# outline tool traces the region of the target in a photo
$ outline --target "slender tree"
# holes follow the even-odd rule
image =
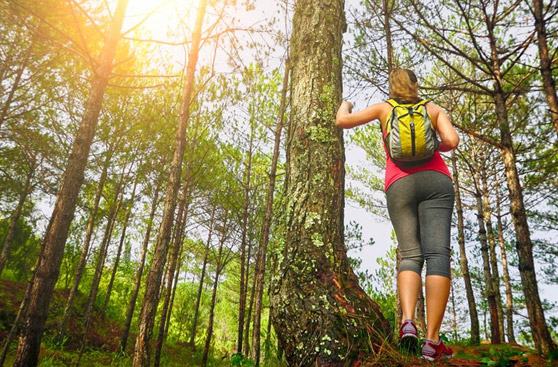
[[[123,247],[126,237],[127,230],[135,202],[136,196],[136,191],[140,175],[141,161],[140,161],[136,172],[131,195],[129,203],[123,222],[118,246],[117,251],[108,285],[107,286],[105,298],[103,303],[102,312],[105,312],[110,302],[110,299],[114,282],[120,261],[121,256]]]
[[[455,194],[455,205],[457,216],[457,224],[459,251],[460,267],[465,287],[466,294],[471,327],[471,342],[476,345],[480,343],[480,331],[477,308],[471,278],[465,244],[464,221],[463,205],[461,197],[460,178],[457,162],[457,156],[453,153],[452,158],[453,177]]]
[[[96,221],[97,214],[99,209],[100,202],[105,185],[113,152],[109,145],[109,149],[105,153],[105,158],[102,167],[102,171],[98,181],[92,208],[89,214],[86,226],[84,242],[83,243],[79,260],[77,265],[73,283],[68,296],[59,328],[59,338],[65,333],[66,326],[71,315],[71,310],[86,266]]]
[[[126,318],[124,324],[124,329],[120,341],[120,351],[125,353],[135,307],[141,284],[142,275],[144,270],[153,223],[159,200],[160,188],[160,181],[158,181],[154,190],[149,217],[147,221],[147,227],[142,244],[139,264],[135,274],[134,286],[131,293],[126,313]]]
[[[89,97],[86,104],[84,114],[77,133],[57,197],[55,208],[50,220],[44,239],[44,250],[41,254],[41,260],[38,265],[37,274],[32,287],[29,303],[24,321],[25,326],[19,340],[14,366],[21,367],[28,367],[37,365],[41,339],[54,286],[58,277],[66,240],[70,224],[75,211],[77,197],[83,181],[84,172],[92,141],[96,128],[103,98],[113,66],[113,61],[123,22],[128,0],[119,0],[100,56],[98,64],[91,81],[91,87]]]
[[[207,0],[200,0],[187,64],[183,94],[180,112],[179,124],[176,134],[176,146],[171,164],[169,180],[165,195],[165,202],[162,222],[160,227],[151,267],[146,282],[146,290],[140,316],[139,330],[136,340],[133,361],[133,367],[146,366],[150,365],[150,343],[155,314],[159,298],[160,285],[168,250],[176,205],[176,199],[180,184],[180,179],[186,139],[186,132],[190,116],[190,105],[193,95],[194,79],[200,46],[202,27],[207,5]]]
[[[478,236],[481,247],[481,251],[483,267],[483,271],[485,286],[485,297],[486,297],[490,314],[490,328],[491,342],[494,344],[499,344],[502,342],[499,325],[499,317],[497,307],[496,294],[494,287],[493,275],[491,271],[489,250],[489,246],[487,236],[483,213],[483,207],[481,187],[479,174],[474,167],[473,169],[473,173],[475,189],[474,195],[475,195],[477,214],[476,212],[478,227]]]
[[[238,322],[237,335],[237,344],[236,349],[237,353],[242,353],[243,334],[244,328],[244,321],[246,305],[247,263],[246,252],[246,248],[248,225],[248,221],[250,202],[250,190],[252,171],[252,165],[254,138],[254,107],[250,103],[250,122],[249,145],[246,158],[243,187],[244,191],[244,195],[243,199],[244,203],[242,217],[242,228],[240,250],[240,279]]]
[[[223,220],[221,237],[219,241],[218,251],[216,261],[215,277],[212,289],[212,296],[209,311],[209,319],[206,333],[206,337],[202,359],[202,366],[206,367],[207,365],[213,332],[214,325],[215,307],[217,299],[217,291],[219,282],[219,278],[227,262],[227,260],[223,254],[224,245],[228,235],[226,227],[229,213],[224,213],[225,218]]]
[[[252,342],[252,351],[251,355],[255,362],[256,366],[259,366],[260,360],[260,340],[261,316],[263,305],[263,292],[265,280],[267,248],[268,247],[271,227],[273,214],[273,205],[277,172],[277,167],[281,142],[281,137],[287,104],[287,95],[289,79],[289,63],[288,58],[285,65],[280,106],[274,136],[274,145],[269,174],[269,181],[266,194],[265,210],[261,234],[260,244],[258,248],[256,259],[256,267],[254,272],[255,282],[255,299],[254,320]],[[269,330],[267,334],[269,337]]]
[[[204,284],[208,259],[211,247],[211,243],[214,227],[216,207],[214,203],[211,215],[210,224],[209,224],[207,241],[205,246],[205,250],[197,293],[191,332],[190,333],[189,345],[191,346],[192,350],[195,350],[195,340],[197,329],[197,325],[201,300]]]
[[[504,230],[502,221],[501,206],[501,201],[500,182],[498,177],[495,181],[496,195],[496,216],[497,220],[498,242],[500,249],[503,273],[503,280],[505,288],[506,300],[506,333],[509,343],[516,343],[514,330],[513,311],[514,313],[513,299],[513,295],[510,276],[508,266],[507,251],[504,236]]]

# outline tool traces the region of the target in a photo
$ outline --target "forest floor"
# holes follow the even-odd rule
[[[363,363],[360,367],[396,367],[394,366],[422,367],[426,366],[433,367],[445,367],[445,366],[458,367],[558,367],[558,360],[552,360],[546,359],[535,353],[531,349],[518,345],[502,344],[498,345],[484,344],[478,346],[462,345],[450,345],[454,352],[454,358],[438,361],[433,363],[414,356],[406,356],[398,353],[396,356],[391,356],[392,363],[371,359]]]
[[[422,366],[439,367],[445,366],[462,367],[484,366],[491,367],[558,367],[558,360],[550,361],[538,356],[531,350],[521,346],[504,344],[495,346],[486,344],[478,346],[451,345],[455,352],[455,359],[431,363],[412,356],[401,355],[397,352],[382,354],[382,360],[370,359],[363,363],[360,367],[397,367],[401,366],[418,367]],[[62,314],[67,292],[56,290],[54,295],[41,348],[40,366],[46,367],[75,365],[83,334],[82,324],[77,317],[71,318],[63,348],[55,338],[56,330]],[[131,366],[131,359],[129,355],[116,353],[122,328],[119,322],[95,308],[92,320],[92,324],[87,333],[87,346],[81,360],[80,366]],[[19,303],[25,290],[25,284],[0,279],[0,346],[2,346],[19,308]],[[188,345],[167,343],[161,361],[161,366],[199,366],[201,361],[200,346],[195,354]],[[216,357],[210,360],[209,366],[231,366],[231,360],[227,357]],[[84,296],[80,295],[77,300],[77,314],[82,314],[86,301]],[[11,366],[14,356],[16,346],[13,342],[5,366]],[[276,360],[273,364],[264,363],[261,367],[282,366]],[[128,347],[131,349],[135,337],[132,333]],[[249,362],[238,366],[252,366]]]

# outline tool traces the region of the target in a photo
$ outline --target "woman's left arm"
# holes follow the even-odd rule
[[[379,119],[383,110],[383,103],[378,103],[370,106],[358,112],[352,113],[353,106],[351,102],[343,101],[340,106],[337,113],[336,118],[336,126],[347,129],[351,128],[367,123],[376,119]]]

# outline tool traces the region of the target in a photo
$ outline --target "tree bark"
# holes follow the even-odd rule
[[[24,331],[20,337],[14,367],[29,367],[37,365],[41,339],[53,291],[59,272],[69,228],[74,215],[77,199],[84,177],[84,172],[92,141],[96,128],[104,94],[113,65],[113,61],[117,44],[120,38],[120,33],[128,0],[119,0],[101,53],[98,66],[92,78],[90,93],[82,120],[79,127],[57,197],[56,203],[44,239],[44,250],[41,254],[42,259],[37,270],[37,275],[31,291],[31,295],[24,322]]]
[[[165,203],[162,222],[160,227],[151,267],[146,282],[146,291],[140,317],[139,330],[136,340],[133,361],[133,367],[150,365],[150,344],[156,310],[159,299],[160,284],[167,255],[176,206],[176,199],[180,184],[180,179],[185,148],[186,135],[190,114],[190,103],[193,95],[194,79],[200,46],[202,27],[208,0],[200,0],[192,38],[192,43],[189,54],[180,113],[179,124],[175,138],[176,144],[172,162],[170,175],[165,195]]]
[[[159,199],[160,187],[160,183],[157,183],[152,202],[147,226],[142,245],[139,266],[136,272],[135,277],[134,287],[131,294],[127,309],[123,332],[120,341],[120,351],[125,352],[129,335],[130,329],[135,307],[141,284],[141,281],[145,265],[146,258],[155,214]]]
[[[535,28],[537,35],[537,39],[539,54],[540,66],[540,70],[542,78],[545,96],[550,110],[550,114],[554,128],[558,134],[558,98],[555,81],[552,74],[553,65],[548,46],[546,26],[546,22],[544,18],[543,0],[533,0],[533,13],[535,20]]]
[[[473,174],[475,182],[475,195],[477,210],[478,233],[481,250],[483,266],[483,272],[485,284],[485,293],[490,314],[491,344],[500,344],[502,341],[500,333],[496,297],[494,286],[493,276],[491,272],[490,264],[489,247],[483,214],[483,208],[482,197],[479,174],[476,170]]]
[[[138,172],[136,172],[136,176],[134,181],[128,210],[126,212],[117,250],[116,258],[115,258],[111,275],[107,288],[103,306],[100,311],[104,313],[108,307],[114,282],[119,264],[124,243],[126,236],[127,229],[131,215],[135,202],[136,190],[139,178],[139,168],[141,165],[141,161],[138,167]]]
[[[343,232],[344,186],[344,151],[342,133],[334,124],[335,113],[341,98],[341,58],[342,34],[346,26],[342,0],[298,0],[295,6],[290,54],[292,69],[292,86],[287,169],[287,225],[285,249],[279,277],[276,281],[272,297],[274,326],[288,362],[293,365],[342,365],[380,347],[390,335],[391,329],[376,303],[362,290],[347,258]]]
[[[460,266],[464,282],[469,312],[471,327],[471,343],[475,345],[480,344],[480,329],[476,302],[473,290],[466,251],[465,243],[464,224],[463,205],[462,205],[459,175],[459,171],[457,165],[457,159],[455,155],[452,155],[452,162],[455,197],[455,201],[457,217],[458,240],[460,252],[459,254],[460,260]]]
[[[16,232],[18,222],[20,218],[24,208],[27,199],[32,190],[32,180],[34,173],[34,168],[30,166],[30,171],[27,173],[25,183],[22,190],[19,195],[18,202],[14,211],[11,216],[9,225],[7,233],[2,245],[2,250],[0,254],[0,275],[1,275],[11,251],[11,249]]]
[[[498,179],[496,179],[496,208],[498,236],[498,241],[501,253],[503,273],[503,280],[505,288],[506,300],[506,332],[509,343],[516,343],[514,330],[513,311],[513,296],[510,276],[508,266],[507,251],[504,237],[501,210],[501,200],[500,183]]]
[[[285,66],[279,112],[274,135],[274,146],[269,175],[269,181],[266,196],[266,204],[262,228],[260,243],[257,253],[256,260],[256,265],[254,273],[255,283],[255,301],[254,320],[252,342],[252,351],[251,356],[254,360],[256,366],[259,366],[260,360],[260,337],[263,291],[265,283],[266,259],[273,214],[273,205],[276,179],[277,167],[281,142],[281,136],[284,123],[287,100],[287,93],[289,81],[289,62],[287,58]]]
[[[199,285],[197,293],[196,302],[194,309],[194,314],[191,333],[190,334],[189,344],[194,352],[195,348],[195,338],[197,329],[197,325],[199,314],[199,310],[204,283],[207,263],[210,250],[214,224],[216,207],[213,205],[210,222],[209,230],[206,245],[202,268],[201,272]]]
[[[392,34],[391,30],[390,21],[391,13],[393,9],[393,4],[394,3],[390,4],[391,0],[382,0],[382,7],[384,18],[384,30],[386,38],[386,49],[387,61],[388,79],[394,67],[394,55],[392,41]]]
[[[247,161],[245,169],[244,196],[244,204],[242,218],[242,228],[240,248],[240,275],[239,304],[236,353],[242,353],[243,334],[244,328],[244,322],[246,303],[246,285],[247,281],[246,272],[246,242],[250,200],[250,188],[251,180],[252,162],[254,131],[252,118],[250,124],[250,128],[249,147],[247,155]]]
[[[87,223],[85,237],[83,244],[72,287],[70,290],[62,318],[59,328],[59,339],[65,332],[66,326],[71,315],[71,310],[73,306],[74,299],[78,291],[80,282],[86,267],[91,241],[96,223],[96,219],[102,194],[106,181],[109,167],[113,152],[111,146],[107,151],[102,170],[95,194],[93,205]]]

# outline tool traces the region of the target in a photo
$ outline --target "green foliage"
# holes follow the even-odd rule
[[[231,356],[231,366],[236,367],[252,367],[255,365],[254,361],[250,359],[245,357],[240,353],[236,353]]]

